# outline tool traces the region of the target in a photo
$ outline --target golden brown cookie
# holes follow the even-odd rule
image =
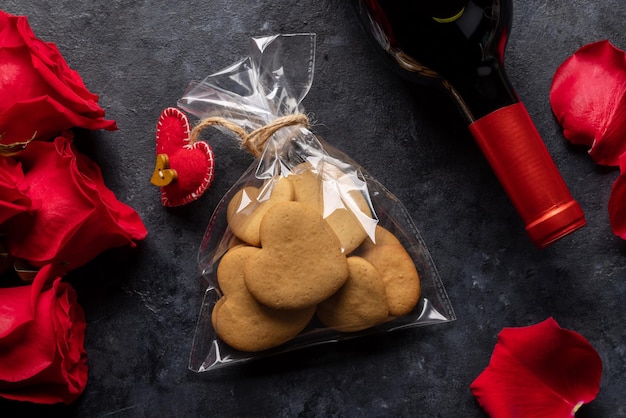
[[[238,245],[228,250],[221,259],[217,268],[217,280],[220,291],[225,295],[235,293],[242,290],[245,285],[243,274],[244,265],[252,255],[256,254],[260,249],[254,246],[242,245]]]
[[[287,311],[281,311],[269,308],[257,302],[248,291],[244,282],[244,267],[249,258],[261,251],[258,247],[241,246],[232,249],[226,253],[220,262],[217,272],[219,286],[224,295],[217,302],[212,311],[212,323],[215,330],[220,339],[230,346],[241,351],[254,352],[273,348],[293,338],[304,329],[314,315],[315,308],[311,307],[299,310]]]
[[[300,202],[280,202],[272,206],[265,215],[260,226],[261,250],[249,259],[245,266],[244,275],[246,286],[256,299],[267,306],[277,309],[299,309],[313,306],[329,297],[343,285],[348,276],[348,268],[346,258],[342,252],[339,240],[317,211]]]
[[[277,202],[288,201],[292,200],[293,196],[293,189],[290,181],[284,177],[276,179],[272,179],[265,182],[263,186],[259,188],[251,186],[244,187],[235,194],[229,203],[227,209],[227,221],[230,228],[237,237],[243,241],[251,245],[256,246],[260,246],[259,229],[261,220],[269,208]]]
[[[363,244],[356,253],[371,263],[380,272],[386,291],[390,315],[397,316],[408,314],[416,305],[420,296],[420,282],[418,273],[411,257],[401,243],[394,234],[380,226],[376,226],[375,244],[369,239],[365,240]]]
[[[372,215],[367,201],[356,187],[351,179],[337,168],[329,164],[322,165],[328,177],[334,179],[323,181],[321,176],[312,169],[310,163],[304,163],[294,169],[294,174],[288,177],[293,184],[294,200],[305,204],[317,210],[325,219],[338,237],[346,254],[350,253],[360,245],[367,236],[367,232],[356,215],[370,219]],[[346,190],[341,197],[337,188],[340,182],[343,182],[342,187]]]
[[[349,276],[343,287],[328,299],[319,304],[316,313],[321,322],[330,328],[344,332],[353,332],[362,330],[384,322],[388,319],[389,313],[384,283],[379,272],[371,263],[360,257],[352,256],[347,259],[349,268]]]

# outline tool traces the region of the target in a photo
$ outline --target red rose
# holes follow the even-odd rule
[[[0,143],[6,145],[25,142],[34,138],[48,140],[66,129],[77,127],[93,130],[100,129],[112,130],[117,129],[115,121],[104,120],[104,110],[97,105],[98,97],[86,88],[79,74],[69,67],[55,45],[51,43],[44,42],[37,38],[30,27],[26,17],[14,16],[0,10]]]
[[[52,142],[42,141],[32,142],[25,150],[13,157],[22,164],[28,189],[27,194],[29,198],[42,204],[38,210],[15,216],[6,222],[6,233],[11,256],[25,260],[37,268],[52,262],[63,273],[83,265],[105,250],[128,244],[135,247],[135,240],[143,240],[148,233],[138,214],[130,207],[118,201],[112,191],[106,187],[99,166],[83,155],[76,152],[69,131]]]
[[[0,288],[0,396],[10,399],[49,404],[63,402],[68,404],[75,400],[84,390],[87,380],[86,354],[84,348],[85,324],[84,312],[78,303],[74,289],[58,277],[50,277],[52,266],[46,266],[40,270],[32,285],[9,288]],[[42,291],[42,285],[52,279],[52,286]]]
[[[21,167],[16,161],[9,157],[4,157],[0,156],[0,224],[17,214],[24,212],[31,209],[33,203],[30,198],[26,195],[26,185]]]

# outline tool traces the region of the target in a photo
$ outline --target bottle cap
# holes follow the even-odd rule
[[[557,206],[547,211],[533,222],[526,225],[526,231],[530,238],[537,247],[544,248],[561,238],[586,225],[586,221],[582,210],[576,201],[571,200],[565,204]]]

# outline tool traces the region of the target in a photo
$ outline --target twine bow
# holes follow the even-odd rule
[[[228,129],[241,138],[241,147],[247,149],[254,157],[258,157],[262,154],[265,144],[273,134],[284,127],[300,125],[309,128],[309,120],[307,116],[301,113],[297,113],[280,117],[265,125],[249,133],[245,129],[233,122],[221,117],[209,117],[202,120],[194,127],[189,136],[189,144],[195,143],[199,138],[201,132],[208,127],[217,125]]]

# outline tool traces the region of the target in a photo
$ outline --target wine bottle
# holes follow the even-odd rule
[[[455,101],[468,124],[469,129],[523,221],[531,241],[541,249],[586,224],[583,211],[573,198],[527,111],[510,82],[504,70],[504,55],[512,20],[512,0],[352,0],[365,31],[393,68],[408,80],[415,82],[431,81],[443,87]]]

